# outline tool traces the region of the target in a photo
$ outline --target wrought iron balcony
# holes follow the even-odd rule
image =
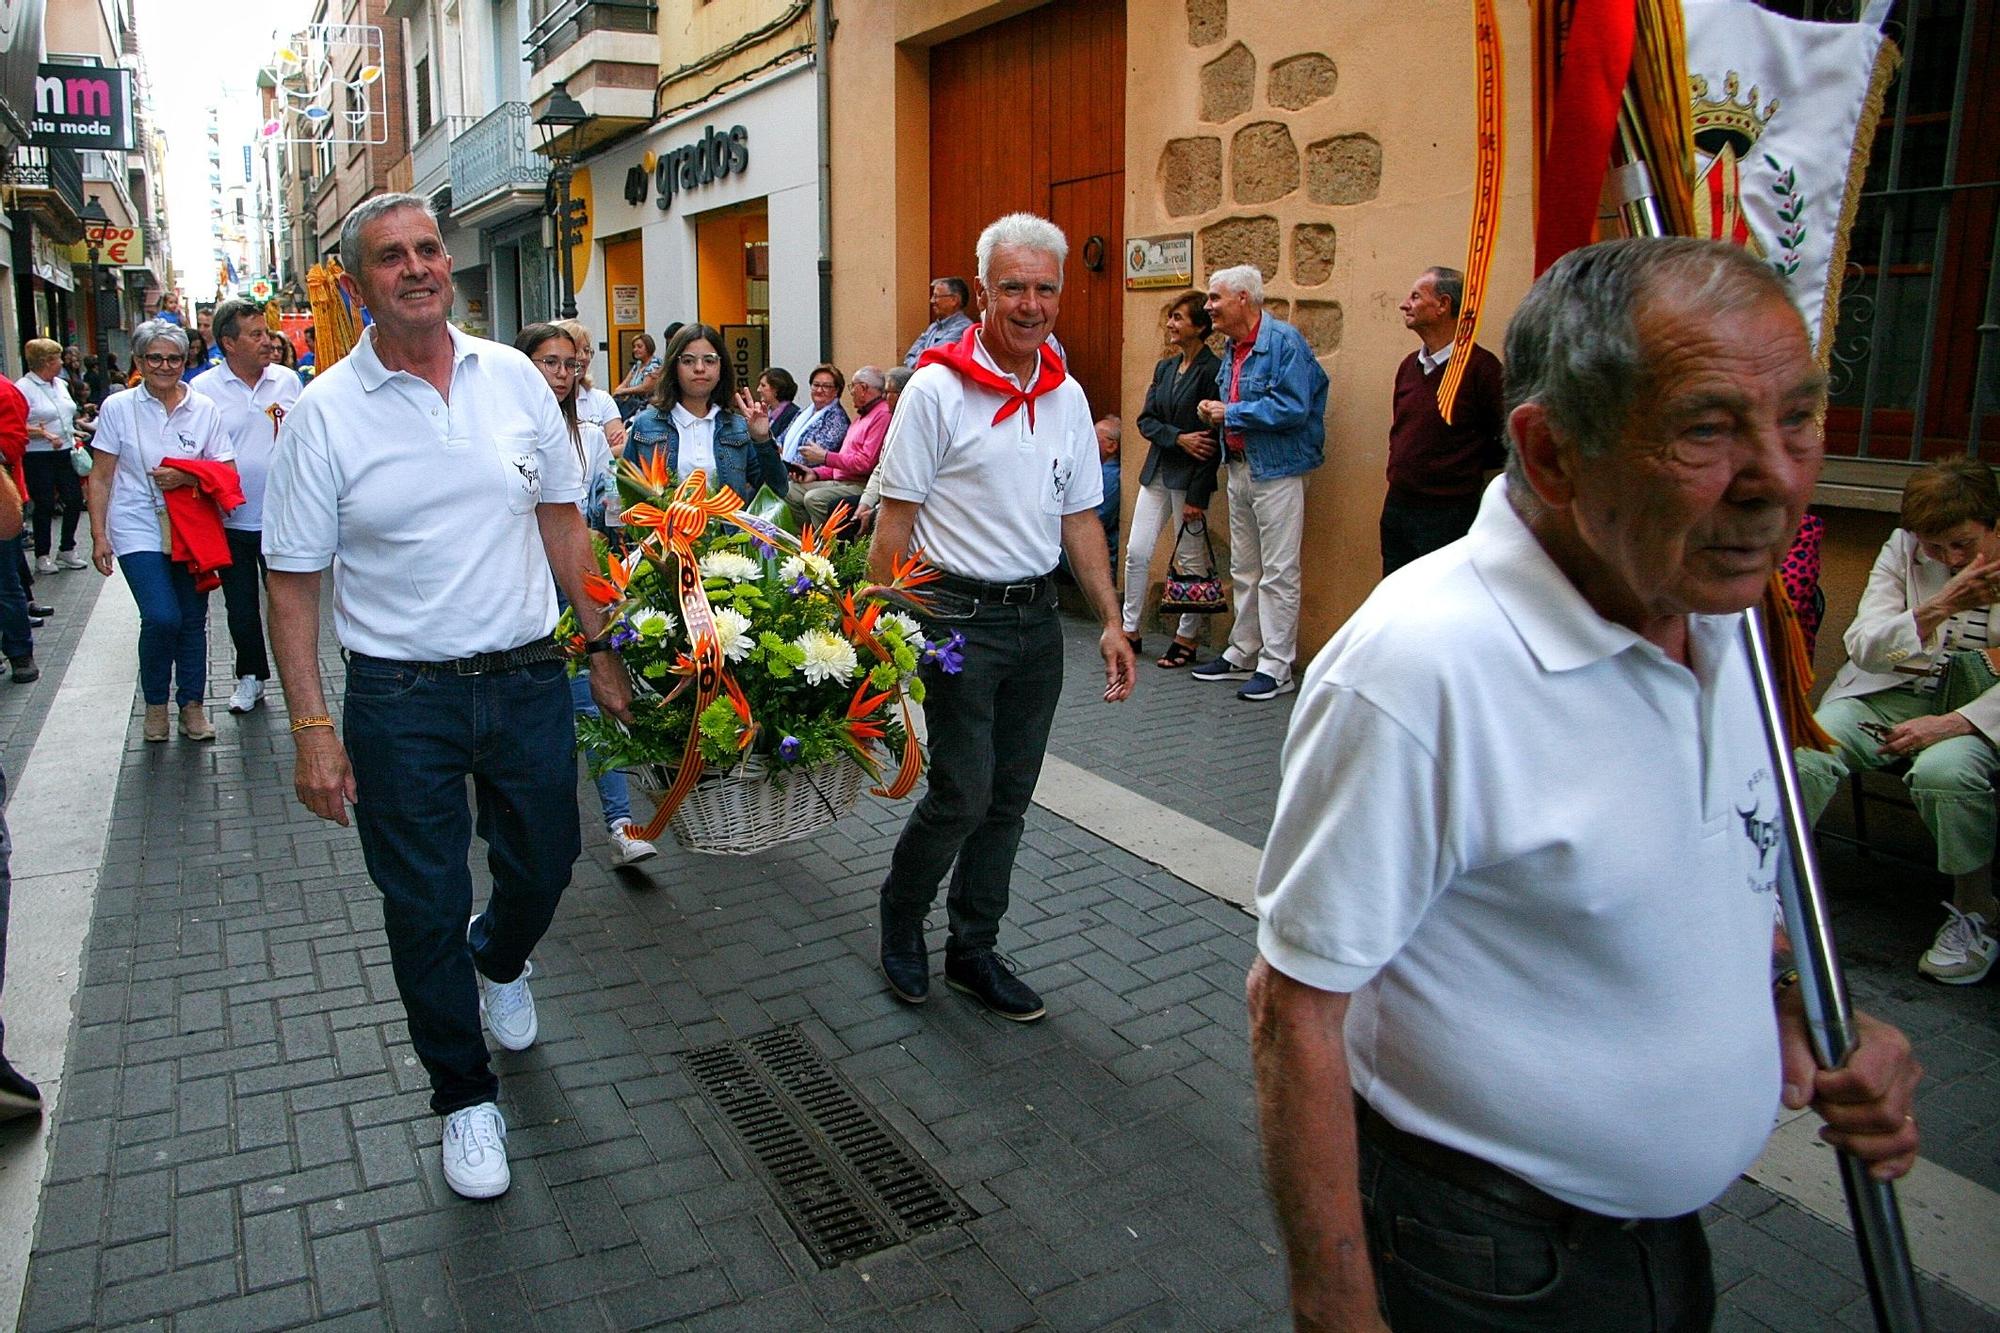
[[[33,214],[56,239],[67,243],[80,239],[82,231],[80,216],[84,205],[82,168],[77,150],[66,147],[42,147],[26,145],[15,148],[0,178],[0,182],[18,195],[21,207]]]
[[[462,215],[491,198],[523,191],[539,195],[548,175],[548,162],[533,150],[536,134],[529,105],[522,102],[507,102],[472,125],[450,142],[450,177],[455,214]]]
[[[652,33],[657,30],[657,5],[651,0],[544,0],[536,7],[547,11],[529,32],[525,44],[532,69],[538,71],[587,34],[598,31]]]
[[[472,116],[448,115],[438,118],[417,140],[411,150],[412,186],[414,191],[427,197],[434,196],[439,188],[451,183],[451,163],[454,142],[473,124]]]

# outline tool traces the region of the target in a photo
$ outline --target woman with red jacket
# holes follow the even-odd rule
[[[166,492],[198,484],[193,475],[168,463],[201,460],[230,464],[234,453],[215,404],[189,390],[180,378],[188,351],[187,333],[177,325],[153,319],[139,325],[131,334],[132,356],[143,377],[140,386],[110,396],[102,407],[91,446],[97,462],[90,475],[89,509],[96,569],[108,577],[116,561],[140,609],[139,669],[146,707],[144,739],[163,742],[170,737],[169,694],[178,700],[181,733],[189,740],[212,740],[215,734],[204,710],[207,655],[207,593],[198,590],[194,573],[173,561]]]

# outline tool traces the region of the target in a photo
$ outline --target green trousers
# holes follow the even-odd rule
[[[1938,870],[1947,875],[1968,873],[1990,864],[1994,857],[1996,836],[1995,775],[2000,772],[2000,752],[1978,733],[1937,743],[1913,757],[1904,778],[1919,816],[1936,841]],[[1838,745],[1832,753],[1801,749],[1794,754],[1809,815],[1815,821],[1831,799],[1842,777],[1867,769],[1880,769],[1899,760],[1878,753],[1879,740],[1862,729],[1861,722],[1874,721],[1887,727],[1931,713],[1931,701],[1914,690],[1898,687],[1863,696],[1836,699],[1822,705],[1814,717]]]

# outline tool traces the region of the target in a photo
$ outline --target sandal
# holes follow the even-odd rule
[[[1196,646],[1184,642],[1177,638],[1170,643],[1169,649],[1156,661],[1156,666],[1163,669],[1178,669],[1195,660],[1197,653]]]

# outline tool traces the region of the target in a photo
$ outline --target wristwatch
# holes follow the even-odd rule
[[[592,639],[586,639],[583,645],[583,655],[591,655],[602,652],[615,651],[608,637],[601,637]]]

